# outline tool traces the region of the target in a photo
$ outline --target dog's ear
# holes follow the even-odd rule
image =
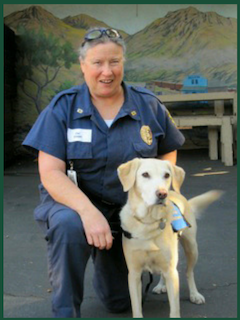
[[[128,191],[133,187],[136,177],[136,173],[139,167],[140,163],[140,159],[136,158],[123,164],[119,166],[117,170],[120,181],[122,183],[124,191]]]
[[[181,167],[174,165],[171,164],[172,178],[172,186],[175,191],[179,193],[180,193],[180,189],[184,180],[185,176],[185,172]]]

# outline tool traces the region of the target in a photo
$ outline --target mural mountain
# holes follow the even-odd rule
[[[63,19],[64,22],[69,25],[75,28],[80,29],[88,30],[89,28],[96,27],[96,26],[101,27],[110,28],[110,26],[103,22],[89,16],[85,14],[79,14],[81,15],[73,16],[75,17],[69,16]],[[119,30],[119,31],[124,39],[125,38],[129,35],[127,33],[122,30]]]
[[[41,28],[47,33],[51,33],[55,36],[60,38],[62,42],[68,41],[77,49],[81,43],[86,32],[89,28],[97,26],[104,27],[111,27],[103,22],[91,17],[87,15],[81,14],[73,17],[69,16],[61,20],[40,6],[32,6],[27,9],[13,13],[4,18],[4,23],[9,27],[16,33],[18,34],[19,27],[23,27],[29,30],[33,29],[37,30]],[[126,38],[129,35],[124,32],[121,32],[122,36]]]
[[[189,74],[200,73],[210,80],[218,81],[224,83],[230,87],[236,87],[237,81],[237,20],[233,18],[226,18],[213,12],[203,13],[192,7],[171,12],[164,17],[156,20],[142,30],[133,35],[128,35],[124,32],[121,32],[127,43],[128,52],[127,57],[125,77],[127,81],[144,82],[149,80],[158,79],[177,82],[182,82],[185,76]],[[41,27],[45,32],[51,33],[60,38],[62,42],[68,41],[77,49],[81,43],[84,33],[89,27],[96,26],[104,26],[108,27],[108,25],[89,16],[81,14],[74,17],[67,17],[61,20],[39,6],[32,6],[25,10],[13,13],[4,18],[4,23],[17,33],[19,26],[23,26],[27,29],[38,29]]]
[[[188,7],[190,8],[169,12],[166,16],[155,21],[146,27],[141,31],[126,39],[128,50],[127,77],[146,81],[146,79],[160,79],[181,82],[186,74],[200,73],[209,79],[236,86],[237,76],[237,20],[232,18],[226,18],[213,12],[203,13],[192,7]]]

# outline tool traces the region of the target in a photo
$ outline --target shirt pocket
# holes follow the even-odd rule
[[[73,143],[69,143],[67,147],[67,156],[68,160],[73,159],[92,159],[93,157],[92,145],[91,143],[77,142],[71,142]]]
[[[157,157],[158,153],[158,145],[156,139],[151,145],[147,145],[146,143],[142,141],[143,142],[135,142],[133,143],[133,147],[138,156],[139,156],[142,158],[153,158]]]

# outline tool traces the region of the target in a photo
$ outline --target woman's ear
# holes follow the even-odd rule
[[[80,57],[79,56],[80,67],[83,74],[84,74],[85,66],[84,60]]]

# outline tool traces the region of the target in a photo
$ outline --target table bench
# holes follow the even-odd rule
[[[173,118],[179,128],[199,126],[208,126],[209,151],[209,156],[211,160],[216,160],[219,158],[218,149],[219,132],[220,134],[220,141],[221,145],[220,152],[222,162],[227,166],[232,166],[234,157],[236,158],[237,152],[237,92],[211,92],[213,93],[189,94],[162,95],[158,98],[164,103],[188,102],[205,101],[214,101],[214,106],[213,115],[196,115],[174,116]],[[225,115],[224,111],[224,102],[227,100],[232,100],[233,112],[229,115]]]

